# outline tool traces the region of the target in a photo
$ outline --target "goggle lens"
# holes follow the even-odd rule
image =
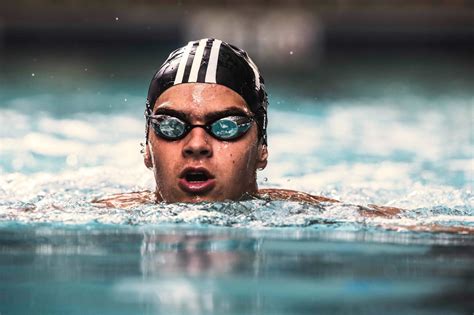
[[[167,117],[154,123],[152,123],[155,131],[161,136],[167,139],[178,139],[184,135],[186,131],[186,124],[182,121],[175,117],[167,116]]]

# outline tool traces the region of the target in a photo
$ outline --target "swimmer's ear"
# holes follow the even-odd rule
[[[144,158],[144,163],[147,168],[152,169],[153,167],[153,163],[149,147],[149,145],[147,144],[145,149]]]
[[[258,147],[257,165],[257,169],[262,170],[266,167],[267,163],[268,156],[268,152],[267,145],[263,144],[259,144]]]

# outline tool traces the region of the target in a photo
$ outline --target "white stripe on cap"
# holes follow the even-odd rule
[[[192,65],[190,74],[188,80],[188,82],[196,82],[197,80],[198,74],[201,64],[202,59],[203,57],[204,49],[208,40],[207,38],[205,39],[201,39],[199,42],[198,48],[197,48]]]
[[[255,83],[257,91],[259,88],[260,90],[260,75],[257,67],[253,61],[253,60],[250,59],[250,57],[248,57],[248,60],[251,67],[254,73],[255,77]]]
[[[220,48],[222,41],[217,39],[215,39],[212,46],[209,59],[208,67],[206,72],[205,81],[207,83],[216,83],[216,76],[218,60],[219,56]]]
[[[174,83],[174,85],[182,83],[185,69],[186,68],[187,60],[188,60],[190,51],[193,45],[193,42],[188,42],[188,43],[183,53],[177,72]]]

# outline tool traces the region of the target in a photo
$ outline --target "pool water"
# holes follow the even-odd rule
[[[148,204],[116,209],[97,208],[90,201],[110,194],[154,189],[152,173],[144,167],[139,144],[144,138],[143,110],[147,85],[154,69],[143,61],[151,58],[127,52],[110,59],[99,53],[89,56],[42,52],[3,55],[0,95],[0,314],[343,314],[471,314],[474,310],[474,271],[473,122],[472,61],[447,55],[395,56],[376,64],[370,56],[357,56],[349,60],[335,56],[319,68],[285,77],[272,70],[266,78],[270,97],[269,132],[269,165],[258,177],[259,186],[294,189],[342,200],[340,204],[312,205],[294,202],[261,200],[200,204]],[[369,204],[393,206],[407,210],[394,218],[361,216],[356,206]],[[424,227],[424,232],[412,231],[414,227]]]
[[[9,314],[261,314],[350,314],[468,314],[473,308],[473,240],[459,235],[437,235],[391,232],[363,231],[356,227],[351,230],[334,226],[313,228],[255,229],[187,225],[133,226],[109,226],[100,224],[63,226],[57,225],[11,225],[2,225],[0,266],[1,270],[2,313]]]

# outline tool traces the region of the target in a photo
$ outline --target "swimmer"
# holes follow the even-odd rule
[[[286,189],[257,189],[257,171],[266,168],[268,155],[267,130],[267,118],[268,100],[263,79],[256,65],[244,51],[221,40],[207,38],[190,42],[185,46],[172,52],[152,78],[149,88],[145,112],[146,125],[145,132],[144,165],[153,171],[156,187],[155,192],[141,192],[116,195],[109,198],[93,200],[95,204],[113,207],[122,207],[149,201],[172,203],[177,202],[205,202],[259,198],[270,200],[284,200],[314,203],[327,202],[331,203],[340,201],[324,197]],[[394,216],[401,209],[371,205],[367,207],[360,207],[360,211],[367,215]]]

